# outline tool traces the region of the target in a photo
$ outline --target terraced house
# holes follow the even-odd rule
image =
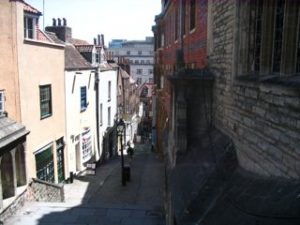
[[[17,179],[10,179],[14,182],[10,184],[11,194],[2,196],[6,198],[18,193],[15,188],[21,184],[27,184],[29,178],[36,177],[42,180],[56,183],[60,181],[59,174],[65,174],[65,168],[57,166],[65,163],[60,161],[64,156],[65,122],[64,78],[64,45],[57,44],[47,35],[39,29],[38,24],[41,13],[36,9],[23,1],[6,1],[2,0],[1,5],[1,55],[0,74],[2,95],[6,95],[2,103],[4,103],[6,115],[17,122],[23,124],[30,133],[27,135],[26,144],[22,148],[17,147],[21,153],[15,157],[21,157],[21,160],[15,161],[12,153],[12,159],[8,159],[11,163],[12,168],[8,170],[13,172],[14,176],[16,168],[22,167],[22,177],[27,177],[27,182],[24,181],[15,183]],[[21,175],[17,173],[17,178]],[[21,129],[21,126],[15,128]]]

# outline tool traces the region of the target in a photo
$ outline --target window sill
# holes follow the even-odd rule
[[[261,83],[279,85],[291,87],[295,87],[299,88],[300,86],[300,75],[282,76],[271,74],[269,75],[249,75],[239,76],[237,77],[237,81],[254,82],[258,83],[257,82]]]
[[[191,34],[195,33],[196,29],[197,28],[194,28],[190,30],[189,33],[190,34]]]
[[[42,120],[48,118],[52,116],[52,114],[46,114],[48,115],[41,116],[40,120],[41,119]]]
[[[87,107],[83,108],[81,108],[80,111],[80,113],[82,113],[86,111],[87,109]]]

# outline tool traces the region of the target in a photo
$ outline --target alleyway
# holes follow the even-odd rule
[[[75,179],[73,184],[65,184],[65,191],[66,203],[45,203],[39,202],[29,203],[15,216],[5,223],[5,225],[68,225],[164,225],[163,204],[163,183],[164,171],[162,162],[160,162],[155,154],[151,152],[150,146],[141,145],[136,147],[135,157],[131,163],[131,180],[124,188],[121,184],[121,167],[119,158],[112,160],[97,168],[97,172],[96,176],[86,176]]]

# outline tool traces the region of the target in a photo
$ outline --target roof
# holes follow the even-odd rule
[[[77,45],[89,45],[91,44],[87,42],[87,41],[79,39],[71,38],[69,41],[70,43],[76,46]]]
[[[79,69],[91,69],[93,68],[90,63],[85,60],[84,58],[77,50],[73,45],[69,44],[67,44],[65,48],[65,68],[66,70]]]
[[[24,6],[24,10],[25,12],[35,14],[40,16],[41,15],[43,14],[38,10],[32,6],[27,3],[23,1]]]
[[[57,37],[55,33],[51,32],[45,31],[46,35],[55,43],[57,44],[61,44],[63,45],[66,43],[64,42]]]
[[[92,52],[94,48],[94,45],[93,45],[87,44],[89,45],[75,45],[76,49],[80,52]]]
[[[24,125],[20,124],[9,118],[2,115],[1,117],[0,115],[0,149],[4,147],[29,133],[30,132],[26,130]]]

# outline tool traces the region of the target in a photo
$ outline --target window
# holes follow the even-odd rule
[[[108,112],[107,110],[108,114],[108,123],[107,121],[108,126],[111,126],[111,107],[108,107]]]
[[[150,60],[146,60],[146,63],[149,64],[150,64]]]
[[[180,8],[179,6],[176,10],[175,8],[175,18],[174,22],[175,30],[174,34],[175,36],[175,40],[178,40],[179,36],[179,31],[178,33],[180,24],[179,17],[180,19],[179,15],[180,11],[179,12]]]
[[[240,42],[238,60],[239,58],[239,65],[238,70],[240,74],[249,75],[284,75],[293,74],[300,71],[299,34],[300,23],[299,22],[299,14],[300,4],[296,1],[276,0],[272,1],[252,0],[239,2],[241,5],[239,14],[243,15],[243,19],[240,20],[239,33]]]
[[[96,63],[100,63],[100,59],[99,55],[101,54],[97,53],[95,54],[96,58]]]
[[[142,55],[142,51],[138,51],[138,55]]]
[[[2,90],[0,90],[0,115],[4,113],[5,111],[5,102],[4,91]]]
[[[100,125],[104,124],[103,123],[103,105],[101,102],[100,107]]]
[[[129,55],[132,53],[129,51],[127,51],[126,54]]]
[[[153,83],[153,78],[149,78],[149,83]]]
[[[111,81],[108,81],[108,101],[112,100],[111,99]]]
[[[65,180],[64,169],[65,168],[64,163],[64,148],[65,146],[63,137],[62,137],[56,141],[57,161],[58,180],[59,183],[63,182]]]
[[[36,167],[37,178],[48,182],[54,182],[54,167],[52,145],[49,145],[41,151],[35,155]]]
[[[182,1],[182,31],[183,33],[182,34],[184,35],[186,31],[186,27],[185,22],[186,22],[185,18],[186,14],[186,1]]]
[[[191,0],[190,3],[190,30],[193,30],[195,28],[196,18],[196,5],[195,7],[196,2],[195,0]]]
[[[142,78],[137,78],[137,83],[138,85],[142,84]]]
[[[48,117],[52,115],[52,104],[51,89],[51,85],[44,85],[40,86],[40,107],[41,119],[47,118]]]
[[[137,74],[142,74],[142,69],[137,69]]]
[[[141,64],[145,64],[145,61],[143,60],[141,60]]]
[[[80,88],[80,110],[82,111],[86,110],[87,106],[87,87],[85,86],[81,87]]]
[[[27,15],[25,15],[24,18],[24,38],[33,39],[35,38],[35,20],[38,18],[31,17]]]
[[[135,64],[139,64],[139,61],[137,60],[135,60]]]

